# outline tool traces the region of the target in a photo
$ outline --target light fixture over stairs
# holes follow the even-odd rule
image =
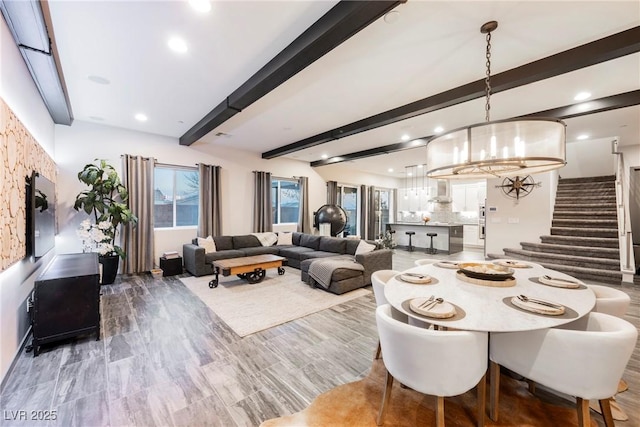
[[[585,178],[561,179],[558,185],[550,235],[540,237],[541,243],[520,242],[521,249],[504,248],[504,255],[489,254],[489,258],[502,258],[506,257],[539,263],[548,268],[563,272],[578,278],[618,284],[621,282],[619,243],[614,176]]]

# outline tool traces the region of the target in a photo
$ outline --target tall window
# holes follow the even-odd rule
[[[358,188],[344,185],[339,185],[338,190],[338,203],[345,211],[347,215],[347,223],[344,232],[345,235],[358,235],[358,224],[359,218],[358,211],[359,207],[358,198]]]
[[[297,180],[278,178],[273,177],[271,183],[273,222],[274,224],[293,223],[298,223],[300,204],[300,187]]]
[[[197,170],[191,168],[168,166],[156,166],[154,172],[154,210],[155,228],[167,228],[187,226],[197,226],[198,222],[199,198],[199,176]]]

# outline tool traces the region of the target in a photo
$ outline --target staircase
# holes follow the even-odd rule
[[[566,273],[575,277],[608,283],[620,283],[622,279],[620,269],[615,188],[615,176],[610,176],[588,178],[560,179],[558,186],[550,235],[540,237],[541,243],[520,242],[521,249],[504,249],[505,255],[489,255],[490,258],[506,257],[539,263],[548,268]]]

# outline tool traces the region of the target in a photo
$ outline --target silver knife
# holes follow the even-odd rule
[[[525,302],[530,302],[541,305],[553,308],[559,309],[563,309],[565,307],[561,305],[549,302],[532,298],[528,297],[524,295],[519,295],[517,298]]]
[[[545,275],[542,277],[548,280],[552,280],[570,283],[578,284],[580,283],[574,280],[561,278],[557,278],[546,275]]]

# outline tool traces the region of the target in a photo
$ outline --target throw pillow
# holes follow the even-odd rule
[[[292,245],[292,233],[290,232],[282,232],[278,234],[277,246],[278,245]]]
[[[370,252],[374,250],[376,246],[374,244],[370,244],[363,240],[361,240],[356,249],[355,255],[364,254]]]
[[[198,237],[197,242],[198,240],[198,245],[199,247],[203,247],[205,249],[205,253],[211,253],[216,252],[216,248],[215,243],[211,235],[206,238],[204,238]]]

